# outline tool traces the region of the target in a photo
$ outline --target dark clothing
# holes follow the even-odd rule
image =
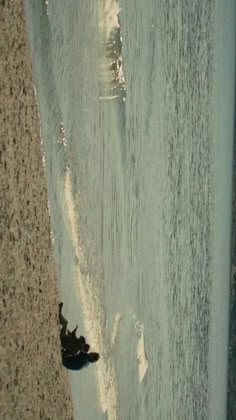
[[[80,351],[81,351],[83,346],[85,343],[85,339],[82,335],[78,338],[77,339],[76,332],[78,327],[76,325],[76,327],[72,332],[67,328],[68,324],[68,322],[61,313],[63,304],[61,302],[59,305],[59,317],[61,328],[60,334],[61,346],[61,351],[63,356],[70,356],[75,355]]]
[[[70,356],[68,357],[62,356],[62,360],[64,367],[65,367],[70,370],[75,370],[73,371],[81,370],[82,368],[87,366],[90,362],[89,362],[87,353],[84,353],[80,352],[80,353],[74,356]]]
[[[83,351],[82,346],[83,348],[84,342],[85,340],[83,336],[82,336],[78,338],[76,336],[72,336],[68,334],[67,334],[63,337],[61,334],[61,349],[64,356],[72,356],[76,355],[79,351]]]
[[[86,342],[85,337],[81,336],[77,339],[76,333],[78,326],[72,332],[67,328],[68,322],[61,313],[62,309],[63,303],[59,303],[59,308],[60,332],[61,350],[62,360],[63,364],[67,369],[76,371],[81,369],[91,363],[96,362],[99,358],[99,353],[88,353],[90,346]]]

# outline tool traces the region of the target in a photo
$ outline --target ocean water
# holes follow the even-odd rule
[[[205,0],[176,0],[125,1],[105,0],[66,0],[26,0],[28,30],[31,46],[36,97],[40,116],[42,145],[47,179],[54,251],[64,312],[72,328],[78,322],[80,333],[84,334],[94,351],[99,351],[102,357],[96,365],[70,375],[75,419],[162,419],[226,419],[226,396],[230,261],[232,153],[234,116],[235,34],[235,1]]]

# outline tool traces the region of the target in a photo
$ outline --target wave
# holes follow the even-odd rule
[[[126,89],[125,84],[125,79],[123,69],[122,49],[123,47],[121,29],[119,14],[121,10],[118,1],[114,0],[100,0],[99,5],[99,26],[101,35],[102,43],[104,44],[106,53],[106,57],[108,60],[108,68],[109,66],[108,79],[110,80],[113,91],[119,91],[122,95],[124,102],[125,100],[125,93]],[[106,68],[103,70],[105,75],[107,73]]]
[[[139,337],[137,345],[136,353],[138,365],[139,379],[140,384],[143,380],[148,368],[148,362],[146,356],[144,342],[144,324],[140,324],[139,321],[136,326],[136,329],[138,329],[139,335]]]
[[[115,346],[115,343],[118,330],[120,322],[122,315],[121,317],[121,313],[116,313],[114,322],[111,335],[111,339],[110,346],[111,350],[113,350]]]
[[[133,320],[135,324],[134,327],[137,337],[137,341],[136,356],[138,367],[139,382],[142,383],[143,380],[146,374],[147,370],[149,366],[145,349],[144,336],[144,323],[143,323],[139,320],[137,318],[136,314],[131,311],[129,313]]]
[[[97,382],[98,386],[99,398],[102,411],[106,412],[108,420],[116,420],[118,417],[118,394],[117,381],[114,363],[111,357],[111,351],[114,345],[119,321],[117,316],[115,320],[110,346],[106,344],[104,337],[105,319],[100,291],[93,282],[88,273],[82,269],[86,266],[86,261],[79,240],[79,223],[78,214],[75,210],[75,206],[73,197],[70,170],[71,169],[67,168],[64,187],[65,197],[65,208],[72,242],[77,261],[77,275],[75,288],[81,303],[86,334],[89,342],[93,343],[95,350],[99,352],[101,357],[95,368]]]

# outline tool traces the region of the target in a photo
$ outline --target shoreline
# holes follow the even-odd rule
[[[0,409],[2,418],[7,419],[57,418],[72,419],[72,406],[68,372],[62,367],[60,348],[58,311],[59,294],[50,234],[50,219],[48,207],[46,174],[43,165],[38,114],[33,88],[32,69],[28,36],[26,31],[25,10],[24,0],[14,2],[2,1],[0,5],[0,162],[1,169],[0,178],[0,202],[1,276],[0,303],[2,342],[0,349],[1,397]]]

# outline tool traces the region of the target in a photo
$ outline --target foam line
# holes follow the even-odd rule
[[[140,325],[140,336],[137,344],[137,348],[136,353],[138,365],[139,379],[140,384],[143,380],[148,368],[148,362],[146,356],[144,344],[144,324]]]
[[[106,51],[106,55],[108,62],[109,71],[103,69],[104,74],[109,74],[108,80],[110,79],[112,86],[112,90],[119,89],[122,93],[124,97],[126,89],[122,61],[122,53],[123,43],[121,32],[121,28],[119,20],[119,14],[121,9],[117,0],[100,0],[99,3],[98,13],[99,19],[99,25],[102,43],[105,45]]]
[[[118,417],[118,398],[116,374],[114,364],[110,352],[110,346],[105,343],[105,338],[104,330],[105,322],[101,296],[99,291],[88,274],[81,274],[81,268],[86,262],[79,240],[79,224],[78,215],[75,211],[70,173],[70,169],[68,167],[65,178],[65,207],[71,238],[76,256],[78,261],[77,270],[77,277],[75,287],[79,297],[82,308],[85,329],[88,340],[93,345],[94,349],[99,352],[101,357],[98,363],[94,366],[97,380],[100,403],[102,411],[107,413],[108,420],[116,420]],[[111,343],[114,343],[116,333],[113,332]]]
[[[116,314],[112,330],[111,337],[111,342],[110,346],[111,350],[113,350],[115,345],[116,338],[119,326],[121,318],[121,313],[116,313]]]

